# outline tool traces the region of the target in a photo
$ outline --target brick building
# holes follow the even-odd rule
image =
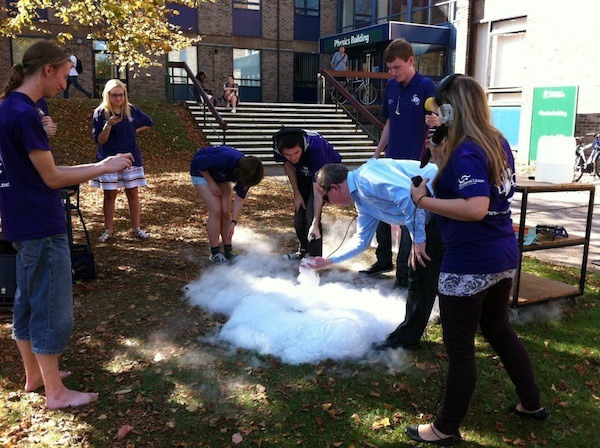
[[[85,40],[86,30],[80,29],[69,46],[85,66],[79,82],[97,95],[106,80],[118,76],[127,81],[132,98],[165,99],[168,83],[179,81],[168,77],[167,61],[185,61],[193,71],[204,70],[209,88],[218,96],[228,74],[233,74],[240,84],[242,101],[285,102],[311,102],[316,100],[318,69],[328,68],[334,40],[371,32],[380,33],[375,41],[354,43],[346,47],[353,70],[385,70],[380,57],[389,39],[402,35],[415,45],[419,71],[437,80],[449,73],[466,73],[478,79],[488,92],[495,123],[507,136],[521,157],[527,158],[535,144],[531,137],[535,119],[534,90],[545,87],[575,87],[573,119],[575,135],[598,131],[600,124],[600,108],[596,101],[600,82],[595,69],[596,57],[595,38],[600,32],[595,23],[600,4],[588,3],[585,10],[558,1],[548,7],[547,2],[512,0],[221,0],[214,2],[199,2],[197,8],[180,8],[181,14],[174,19],[187,34],[203,36],[196,46],[164,56],[164,67],[153,67],[137,78],[111,65],[111,55],[103,52],[105,42]],[[0,39],[0,52],[7,57],[0,58],[0,78],[5,78],[12,63],[18,62],[23,50],[38,36],[26,35],[13,39]],[[446,37],[435,40],[431,34],[441,29]],[[58,32],[62,26],[54,24]]]

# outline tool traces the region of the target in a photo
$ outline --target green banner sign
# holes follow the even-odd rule
[[[359,46],[370,45],[383,41],[385,36],[387,40],[387,24],[366,28],[353,32],[320,39],[320,51],[323,53],[331,53],[337,51],[341,45],[347,48]]]
[[[555,135],[574,136],[575,123],[576,117],[577,96],[578,90],[577,86],[566,86],[562,87],[538,87],[534,88],[532,111],[531,133],[529,153],[531,161],[535,161],[537,157],[538,142],[541,136],[546,135],[550,136]]]

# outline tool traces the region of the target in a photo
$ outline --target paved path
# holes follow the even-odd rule
[[[585,236],[589,191],[575,192],[532,193],[528,194],[527,226],[541,225],[554,225],[563,226],[570,235]],[[596,189],[594,200],[594,210],[592,222],[592,229],[590,247],[588,258],[587,269],[600,272],[600,180],[586,173],[580,182],[596,184]],[[557,264],[563,264],[578,267],[582,266],[583,246],[573,246],[564,248],[530,252],[526,254]],[[520,218],[521,194],[515,194],[513,206],[513,221],[518,223]]]

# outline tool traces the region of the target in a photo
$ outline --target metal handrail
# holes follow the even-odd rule
[[[345,88],[336,78],[362,78],[389,79],[392,75],[385,73],[380,73],[356,71],[339,71],[323,69],[319,72],[331,87],[332,87],[352,105],[358,116],[350,109],[343,104],[337,102],[337,106],[342,108],[349,114],[355,118],[355,122],[376,141],[379,141],[380,136],[376,136],[358,119],[360,115],[365,118],[374,128],[380,132],[384,129],[384,124],[379,120],[361,103],[357,99],[354,95]]]
[[[183,69],[186,74],[187,81],[191,81],[193,88],[193,93],[198,94],[202,97],[204,117],[204,124],[207,123],[206,115],[208,110],[215,120],[223,132],[223,135],[221,139],[222,143],[225,144],[226,131],[228,127],[227,123],[223,119],[200,84],[189,67],[185,62],[173,62],[169,61],[168,65],[170,69],[178,68]],[[208,122],[209,125],[214,128],[213,122]],[[199,101],[196,102],[200,105]]]

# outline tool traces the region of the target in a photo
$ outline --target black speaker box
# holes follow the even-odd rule
[[[96,279],[96,274],[95,264],[91,246],[86,244],[74,244],[71,251],[73,281]]]
[[[0,240],[0,307],[12,307],[13,302],[16,289],[16,251],[10,242]]]

